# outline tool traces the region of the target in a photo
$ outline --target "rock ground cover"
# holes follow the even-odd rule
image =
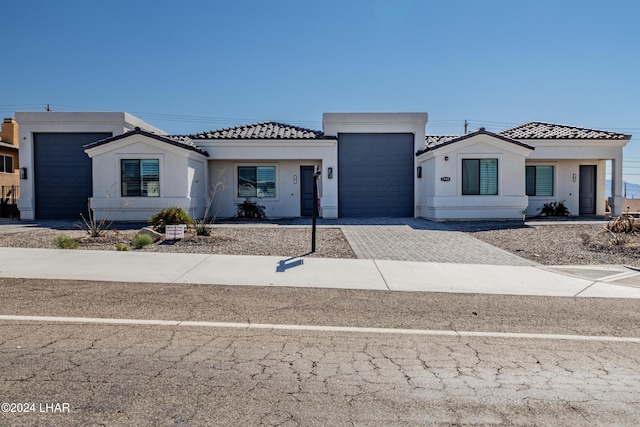
[[[270,227],[241,226],[237,227],[214,227],[210,236],[197,236],[191,232],[187,232],[184,239],[173,241],[162,241],[141,249],[128,249],[150,252],[166,252],[245,255],[286,256],[294,257],[308,254],[311,249],[311,232],[309,228],[289,227]],[[57,235],[65,234],[79,241],[79,249],[94,250],[116,250],[116,243],[128,245],[139,230],[122,230],[112,229],[105,231],[101,237],[90,237],[84,230],[52,230],[30,231],[0,235],[0,246],[9,247],[44,248],[57,249],[54,239]],[[309,256],[329,258],[357,258],[340,229],[336,228],[317,228],[316,253]]]
[[[520,256],[545,265],[576,265],[607,264],[640,265],[640,236],[636,234],[620,234],[620,244],[614,244],[614,239],[602,223],[584,223],[580,224],[562,223],[555,225],[536,225],[535,223],[512,225],[501,223],[470,223],[458,224],[457,228],[476,238]]]
[[[620,264],[640,266],[640,237],[636,234],[622,234],[617,245],[602,223],[580,223],[562,222],[555,225],[542,225],[505,222],[461,222],[446,224],[449,228],[464,232],[473,237],[535,262],[546,265]],[[151,252],[165,252],[281,256],[299,256],[309,253],[311,245],[311,227],[292,227],[281,224],[268,223],[264,224],[243,223],[213,227],[211,236],[198,236],[188,232],[184,240],[160,242],[139,250]],[[97,250],[116,250],[116,243],[127,245],[138,230],[129,228],[119,229],[117,225],[100,237],[92,239],[81,229],[24,231],[18,233],[0,234],[0,247],[57,248],[53,238],[61,234],[66,234],[80,241],[80,249]],[[330,258],[357,258],[340,228],[318,227],[317,250],[312,256]]]

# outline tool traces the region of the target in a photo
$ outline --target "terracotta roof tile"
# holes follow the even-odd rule
[[[416,155],[422,154],[426,152],[434,150],[444,146],[459,142],[480,134],[488,135],[501,140],[533,150],[534,147],[503,135],[487,131],[483,127],[477,130],[464,135],[427,135],[425,138],[425,148],[417,152]]]
[[[313,130],[291,125],[275,122],[268,121],[245,125],[231,127],[188,135],[191,140],[211,139],[327,139],[322,131]]]
[[[615,132],[592,129],[542,122],[529,122],[497,133],[513,139],[593,139],[597,140],[608,139],[630,139],[632,135],[626,135],[621,133]]]

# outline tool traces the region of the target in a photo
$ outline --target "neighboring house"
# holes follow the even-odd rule
[[[14,217],[18,215],[17,207],[16,203],[19,196],[19,148],[18,125],[14,119],[10,118],[5,118],[1,126],[0,133],[0,217]]]
[[[0,132],[0,186],[4,187],[19,186],[19,176],[18,172],[19,166],[19,160],[18,155],[19,151],[18,124],[13,118],[4,118]]]
[[[294,217],[311,215],[314,166],[319,168],[320,215],[326,218],[349,217],[422,217],[434,219],[521,219],[525,210],[528,215],[535,215],[545,202],[563,200],[573,215],[604,215],[606,161],[611,161],[613,179],[611,204],[615,213],[622,209],[622,149],[630,139],[629,135],[535,122],[496,133],[480,130],[461,136],[425,136],[427,113],[324,113],[322,131],[273,122],[264,122],[181,136],[169,136],[128,115],[123,126],[123,113],[84,113],[89,114],[120,114],[120,124],[103,138],[95,139],[95,132],[102,131],[88,118],[58,116],[54,125],[68,133],[75,129],[90,134],[93,140],[81,144],[92,166],[84,174],[92,184],[92,205],[99,217],[115,216],[123,220],[146,220],[163,207],[180,206],[196,218],[204,215],[211,189],[220,183],[210,214],[228,218],[236,212],[236,204],[249,198],[264,206],[268,217]],[[30,146],[43,146],[55,152],[56,141],[37,142],[52,125],[49,114],[82,114],[78,113],[23,113],[29,120],[24,136],[36,140]],[[46,218],[52,207],[43,207],[38,182],[31,182],[29,195],[21,205],[22,218]],[[37,177],[42,169],[59,168],[59,163],[44,159],[33,161],[33,152],[24,155]],[[65,167],[73,168],[77,160],[66,160]],[[80,142],[75,142],[73,151],[76,156]],[[23,136],[21,116],[17,115]]]

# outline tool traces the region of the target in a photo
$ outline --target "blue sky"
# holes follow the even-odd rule
[[[640,94],[640,34],[638,27],[640,1],[508,0],[443,1],[380,0],[146,1],[26,0],[3,3],[3,56],[0,113],[7,118],[17,111],[42,111],[48,103],[54,111],[127,111],[170,133],[181,134],[264,120],[277,120],[321,130],[322,112],[412,111],[429,112],[428,134],[461,133],[466,119],[472,128],[483,126],[495,132],[533,119],[636,134],[625,150],[625,179],[640,182]]]

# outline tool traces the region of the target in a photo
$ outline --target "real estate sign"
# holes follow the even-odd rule
[[[183,239],[184,235],[185,225],[181,224],[183,225],[166,225],[165,239],[168,240],[172,240]]]

